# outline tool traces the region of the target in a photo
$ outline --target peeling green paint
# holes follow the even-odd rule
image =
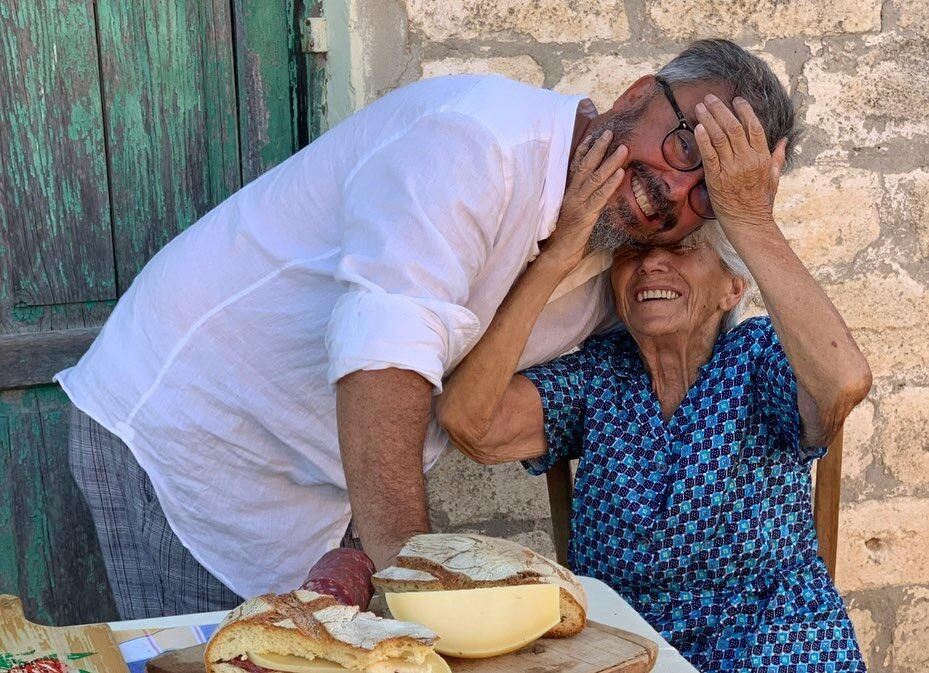
[[[0,102],[0,187],[9,207],[0,210],[0,334],[42,332],[100,325],[136,273],[159,248],[236,189],[284,159],[319,132],[325,56],[305,57],[300,51],[296,16],[304,14],[303,0],[179,0],[168,3],[127,3],[116,0],[12,0],[0,4],[0,87],[6,87]],[[20,595],[31,620],[60,624],[107,620],[116,617],[92,525],[67,466],[68,399],[56,385],[43,385],[24,390],[0,391],[0,552],[0,591]]]

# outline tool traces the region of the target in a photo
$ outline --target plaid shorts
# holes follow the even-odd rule
[[[243,600],[200,565],[169,527],[150,480],[123,441],[73,406],[70,417],[69,460],[73,475],[89,506],[95,525],[112,593],[122,620],[231,609]]]
[[[73,405],[70,416],[69,461],[73,475],[91,511],[115,602],[122,620],[231,609],[244,600],[200,565],[172,531],[165,517],[148,476],[122,441]],[[341,543],[342,547],[363,549],[350,521]]]

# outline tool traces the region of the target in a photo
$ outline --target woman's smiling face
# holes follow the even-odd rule
[[[697,232],[675,246],[632,247],[618,251],[614,258],[611,277],[617,313],[634,337],[652,337],[675,335],[687,338],[699,331],[705,331],[708,324],[715,324],[715,333],[727,311],[735,307],[745,290],[745,281],[733,274],[725,267],[717,253],[702,238]]]

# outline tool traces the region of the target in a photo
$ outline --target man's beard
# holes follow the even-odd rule
[[[636,239],[629,233],[638,226],[639,221],[632,207],[624,198],[615,205],[607,205],[601,212],[592,230],[587,247],[587,251],[604,250],[615,250],[628,245]],[[660,186],[658,179],[639,162],[631,162],[626,170],[635,170],[652,203],[664,220],[664,229],[674,226],[672,215],[673,206],[668,200]],[[591,144],[607,129],[613,132],[612,148],[626,141],[643,115],[645,108],[644,104],[640,108],[616,114],[592,134]]]
[[[633,239],[628,230],[637,224],[637,220],[629,205],[624,200],[615,206],[607,205],[601,212],[592,230],[587,246],[588,251],[606,250],[611,251],[624,247],[631,243]]]

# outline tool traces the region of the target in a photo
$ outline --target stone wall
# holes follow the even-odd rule
[[[625,0],[367,0],[354,7],[353,26],[363,45],[356,85],[359,102],[368,101],[398,85],[426,76],[464,72],[495,72],[564,92],[588,92],[602,110],[638,76],[654,71],[693,38],[718,35],[733,39],[761,55],[789,88],[806,126],[798,168],[783,178],[777,211],[780,223],[802,257],[840,309],[869,358],[875,377],[874,388],[846,423],[838,576],[872,672],[925,673],[929,665],[929,308],[929,11],[927,0]],[[529,478],[518,467],[480,468],[449,451],[429,477],[435,527],[445,530],[475,530],[513,537],[548,553],[552,550],[544,479]]]

